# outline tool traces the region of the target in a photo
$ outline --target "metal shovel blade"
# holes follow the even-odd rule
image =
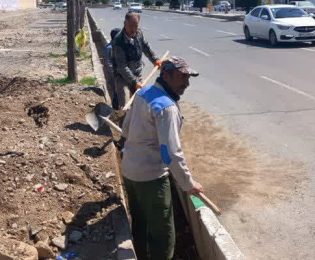
[[[94,111],[93,111],[89,113],[85,116],[86,121],[94,131],[97,131],[100,127],[101,126],[99,120]]]
[[[85,117],[88,124],[92,127],[94,131],[96,131],[105,123],[112,128],[121,133],[121,129],[111,120],[109,119],[112,114],[113,110],[110,106],[105,103],[98,103],[95,107],[92,112],[88,113]]]

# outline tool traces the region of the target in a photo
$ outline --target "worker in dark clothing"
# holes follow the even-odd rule
[[[150,48],[149,44],[145,39],[142,32],[139,28],[140,16],[138,13],[128,12],[125,17],[124,27],[118,34],[113,41],[112,45],[113,51],[113,63],[115,78],[115,86],[118,99],[119,108],[122,108],[137,89],[142,87],[142,71],[143,67],[142,56],[143,52],[153,64],[160,67],[161,62]]]
[[[106,80],[106,86],[111,100],[111,104],[114,109],[118,109],[118,104],[117,95],[115,89],[115,82],[113,66],[112,57],[112,42],[116,35],[120,32],[120,28],[116,28],[112,30],[111,31],[111,42],[107,44],[104,48],[103,56],[104,60],[104,72]]]

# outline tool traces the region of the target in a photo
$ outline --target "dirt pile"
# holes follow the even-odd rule
[[[120,204],[116,192],[118,186],[115,178],[116,172],[111,160],[110,137],[107,127],[95,133],[85,122],[85,115],[95,103],[103,99],[79,84],[60,85],[55,80],[66,74],[65,66],[66,62],[64,55],[54,55],[65,53],[65,44],[64,26],[42,27],[41,24],[52,24],[51,20],[65,20],[65,15],[38,11],[29,13],[14,12],[15,19],[4,16],[0,18],[1,23],[9,26],[0,26],[1,39],[0,48],[31,48],[31,51],[8,51],[0,52],[0,139],[1,143],[0,152],[0,252],[14,259],[55,259],[59,255],[61,259],[109,259],[115,256],[114,234],[111,219],[113,213]],[[89,58],[79,60],[79,76],[93,75],[91,62]],[[39,255],[28,255],[22,254],[26,249]],[[86,57],[91,57],[88,49]]]

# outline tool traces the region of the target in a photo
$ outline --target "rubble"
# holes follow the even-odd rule
[[[73,221],[74,215],[73,213],[69,211],[66,211],[62,213],[62,219],[64,223],[65,224],[69,224]]]
[[[54,253],[50,247],[45,243],[41,241],[40,241],[35,244],[36,251],[37,249],[39,259],[43,259],[52,258],[54,257]]]
[[[83,152],[95,143],[102,143],[110,138],[109,131],[105,129],[101,135],[91,134],[90,129],[85,126],[85,114],[90,110],[88,103],[103,101],[103,97],[99,97],[89,91],[83,91],[79,84],[68,84],[60,85],[52,82],[67,75],[66,48],[66,38],[61,32],[64,28],[49,28],[41,29],[40,25],[46,21],[50,24],[66,19],[65,14],[52,13],[48,11],[36,10],[31,13],[25,12],[24,16],[6,20],[11,29],[0,27],[0,49],[9,44],[13,48],[29,48],[34,50],[30,53],[20,52],[9,52],[1,53],[0,74],[0,137],[1,141],[0,154],[0,256],[5,253],[8,259],[36,260],[40,257],[56,258],[51,254],[60,255],[62,250],[67,250],[77,243],[82,243],[80,247],[82,255],[93,252],[95,259],[107,259],[115,250],[115,244],[111,240],[104,246],[104,240],[92,244],[92,238],[83,234],[86,223],[95,212],[93,206],[101,204],[103,208],[108,208],[107,214],[100,216],[94,223],[94,228],[102,229],[107,223],[111,209],[117,206],[116,202],[101,190],[101,186],[90,178],[80,170],[80,165],[86,165],[86,169],[95,169],[95,173],[105,179],[105,173],[114,171],[109,152],[97,158],[91,158]],[[93,74],[91,59],[78,60],[78,73],[80,78]],[[18,249],[17,245],[22,245],[32,253],[27,255]],[[105,181],[116,189],[117,185],[113,177]],[[4,235],[15,237],[4,244]],[[0,14],[0,23],[6,16]],[[16,249],[11,252],[5,248],[11,249],[14,245]],[[67,243],[71,236],[72,243]],[[40,27],[33,30],[33,26]],[[82,217],[77,220],[78,215]]]
[[[64,183],[60,183],[58,184],[57,184],[53,187],[58,191],[64,191],[68,188],[68,184]]]
[[[52,239],[53,246],[54,245],[61,249],[65,249],[67,245],[67,241],[65,236],[59,236]]]

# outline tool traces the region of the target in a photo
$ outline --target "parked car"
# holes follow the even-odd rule
[[[54,10],[65,12],[63,11],[67,11],[67,3],[65,2],[56,2],[55,5]]]
[[[114,3],[113,9],[116,10],[121,10],[122,8],[122,4],[119,2],[115,2],[117,3]]]
[[[217,11],[222,12],[226,10],[230,11],[231,9],[231,4],[227,1],[219,1],[217,5],[214,6],[214,11]]]
[[[140,3],[131,3],[129,4],[129,8],[128,10],[133,12],[142,13],[142,4]]]
[[[299,7],[301,8],[308,13],[315,19],[315,7],[314,3],[313,3],[309,1],[290,1],[289,3],[290,5],[294,5]]]
[[[243,27],[246,40],[250,41],[254,37],[268,40],[273,47],[279,43],[277,42],[310,42],[315,43],[315,20],[302,9],[294,6],[286,5],[263,5],[255,8],[248,14],[245,17]]]
[[[52,9],[56,6],[52,3],[40,3],[39,2],[38,7],[42,9],[43,7],[43,9],[52,8]]]

